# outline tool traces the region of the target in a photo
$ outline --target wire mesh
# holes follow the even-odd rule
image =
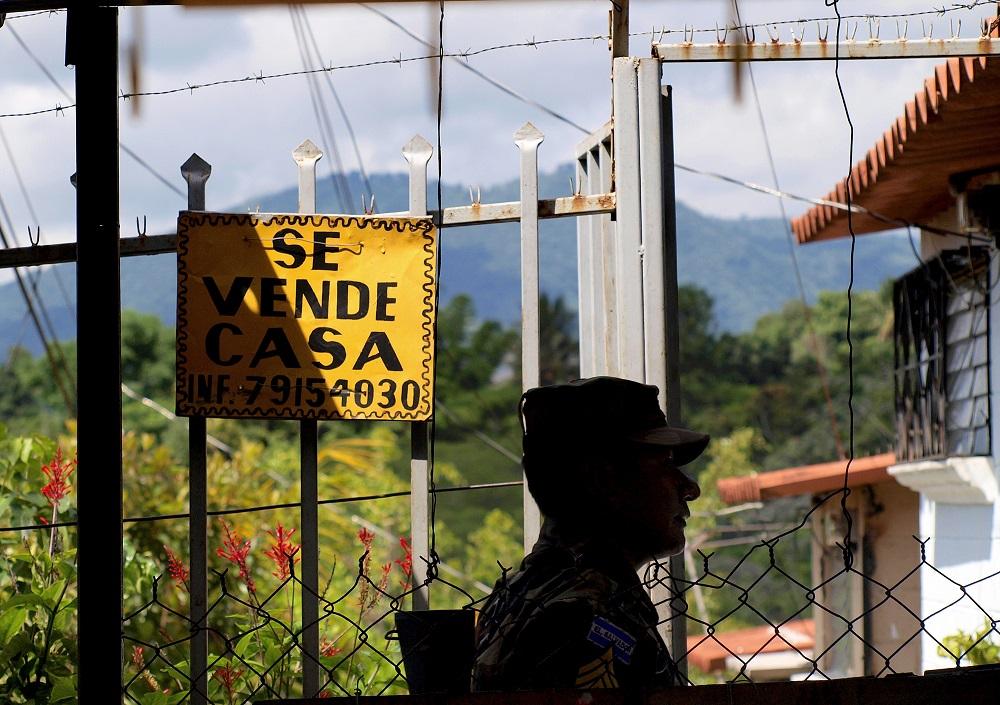
[[[700,569],[687,579],[673,579],[665,564],[653,563],[635,582],[621,581],[604,598],[603,609],[627,607],[642,628],[655,635],[684,619],[689,629],[688,651],[659,666],[660,684],[708,682],[696,666],[707,648],[726,663],[714,680],[759,682],[771,678],[756,668],[777,651],[796,660],[795,678],[809,680],[861,675],[883,676],[913,670],[912,648],[931,648],[956,666],[978,663],[977,654],[1000,637],[996,596],[1000,593],[1000,570],[963,583],[936,566],[928,557],[928,539],[912,538],[919,559],[889,583],[871,575],[863,564],[846,559],[850,551],[837,541],[831,547],[835,571],[806,578],[798,573],[782,550],[801,551],[796,542],[808,538],[816,551],[817,530],[830,506],[837,515],[839,491],[822,498],[793,528],[759,541],[746,551],[729,557],[699,552]],[[287,572],[271,590],[256,586],[248,573],[238,577],[216,570],[208,613],[204,620],[192,621],[172,592],[183,589],[177,575],[155,578],[148,599],[122,619],[126,660],[122,696],[128,703],[187,702],[197,693],[207,702],[242,703],[255,699],[303,696],[300,679],[303,661],[311,658],[302,648],[303,625],[296,619],[295,604],[305,588],[295,572],[295,553],[285,555]],[[394,621],[416,587],[389,584],[388,571],[372,566],[368,550],[359,558],[353,583],[339,594],[319,594],[321,697],[408,693],[407,674]],[[479,600],[432,570],[428,581],[437,601],[480,613],[485,603],[495,605],[485,619],[480,615],[478,653],[482,654],[506,634],[489,626],[507,608],[530,612],[542,610],[567,594],[592,595],[594,574],[571,555],[558,582],[541,591],[527,592],[517,587],[517,571],[504,570],[490,599]],[[534,664],[541,682],[563,649],[571,648],[578,633],[549,633],[543,645],[547,656]],[[913,590],[918,580],[951,589],[943,604],[923,615]],[[190,674],[187,644],[200,632],[208,633],[210,656],[206,673]],[[708,593],[719,608],[709,614],[699,614],[692,606],[694,592]],[[757,624],[755,641],[734,640],[731,625]],[[892,640],[879,633],[881,616],[890,612],[897,632]],[[802,620],[816,619],[816,642],[801,639]],[[669,608],[666,618],[642,610],[652,593],[656,608]],[[979,622],[983,628],[965,635],[955,627]],[[472,634],[467,643],[452,645],[471,658]],[[196,685],[203,674],[207,687],[203,692]],[[866,601],[852,599],[859,592],[870,596]],[[525,683],[536,677],[525,673]]]
[[[410,566],[404,568],[408,580],[395,591],[388,581],[389,571],[385,565],[373,576],[370,550],[358,559],[357,572],[352,584],[340,594],[329,595],[330,581],[318,596],[320,607],[318,625],[322,636],[318,659],[303,648],[302,637],[306,627],[296,615],[296,601],[307,589],[295,571],[296,553],[285,554],[285,574],[272,590],[260,590],[248,572],[235,579],[227,570],[214,572],[214,592],[204,619],[194,620],[180,608],[171,590],[182,589],[183,573],[155,578],[147,601],[122,618],[126,662],[123,672],[122,696],[126,702],[145,703],[168,697],[170,702],[188,702],[196,694],[207,702],[242,703],[263,697],[278,698],[302,696],[301,672],[304,660],[314,661],[320,669],[320,692],[304,694],[324,697],[407,693],[407,683],[394,620],[414,591],[433,582],[440,598],[442,590],[450,590],[455,600],[470,610],[475,601],[464,589],[434,574],[424,585],[409,585]],[[208,668],[204,673],[190,673],[187,647],[199,632],[208,634],[209,651]],[[470,631],[468,649],[471,655],[472,635]]]

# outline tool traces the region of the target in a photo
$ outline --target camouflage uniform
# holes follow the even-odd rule
[[[563,546],[543,537],[525,559],[519,571],[500,580],[484,606],[477,625],[476,659],[473,675],[473,690],[486,691],[556,688],[583,688],[659,686],[680,684],[674,663],[656,629],[657,613],[634,570],[626,564],[610,564],[609,552],[581,546]]]

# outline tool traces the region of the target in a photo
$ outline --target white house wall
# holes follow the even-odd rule
[[[955,474],[955,482],[968,483],[971,492],[965,492],[965,503],[955,503],[945,484],[938,491],[929,486],[921,489],[919,516],[920,537],[927,540],[927,564],[921,568],[921,614],[925,621],[926,632],[922,636],[921,660],[923,669],[954,667],[954,662],[938,655],[938,644],[931,635],[939,640],[960,630],[971,632],[982,628],[986,611],[993,618],[1000,618],[1000,576],[993,575],[1000,570],[1000,513],[995,490],[1000,480],[996,471],[1000,463],[1000,412],[989,416],[992,439],[991,463],[977,462],[971,472],[956,458],[945,462]],[[1000,321],[997,309],[998,298],[995,286],[991,296],[989,315],[993,322],[989,340],[990,378],[1000,381],[1000,336],[995,322]],[[989,396],[991,409],[1000,410],[1000,386],[993,381]],[[995,255],[990,263],[990,282],[997,282],[1000,273]],[[933,250],[933,245],[922,243],[922,251]],[[923,234],[922,240],[939,237]],[[893,473],[902,482],[904,473]]]

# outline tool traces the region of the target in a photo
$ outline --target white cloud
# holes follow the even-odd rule
[[[310,104],[306,78],[292,77],[144,98],[138,120],[124,104],[121,112],[122,140],[180,187],[179,164],[196,151],[214,165],[208,188],[209,207],[221,207],[295,183],[290,151],[305,137],[321,142]],[[142,88],[152,91],[219,79],[300,69],[299,53],[285,7],[235,11],[189,11],[168,7],[143,8],[146,40]],[[822,196],[847,170],[847,129],[830,62],[755,64],[755,73],[782,187],[809,196]],[[517,154],[511,134],[528,119],[547,135],[539,157],[544,170],[571,159],[581,133],[497,91],[457,65],[445,64],[444,179],[485,185],[517,175]],[[665,81],[675,86],[675,134],[677,161],[769,185],[771,181],[755,108],[747,89],[742,105],[732,102],[730,67],[722,65],[665,65]],[[428,104],[428,61],[333,72],[331,76],[351,117],[368,170],[403,170],[400,147],[416,132],[434,142],[435,122]],[[584,125],[596,129],[610,112],[609,58],[604,43],[585,41],[497,51],[468,59],[470,64]],[[547,3],[449,3],[446,7],[446,48],[456,50],[536,39],[605,33],[607,2]],[[46,232],[68,238],[72,232],[74,193],[67,180],[74,169],[74,113],[3,120]],[[843,62],[841,73],[856,130],[855,160],[861,157],[920,86],[933,61]],[[341,64],[425,54],[427,50],[363,7],[312,5],[307,9],[326,62]],[[43,107],[64,101],[8,34],[0,30],[0,113]],[[169,228],[182,201],[122,155],[122,222],[127,235],[136,214],[149,216],[150,230]],[[678,196],[691,206],[722,216],[779,215],[774,199],[700,177],[678,175]],[[664,26],[677,29],[685,23],[704,27],[728,20],[729,2],[679,1],[632,3],[632,31]],[[73,71],[62,67],[65,17],[8,20],[71,91]],[[831,14],[823,2],[756,2],[742,1],[744,20],[783,19]],[[408,4],[379,6],[419,35],[435,37],[437,7]],[[19,227],[28,223],[6,157],[0,154],[0,189]],[[927,2],[840,1],[842,13],[931,9]],[[349,169],[356,162],[340,127],[340,150]],[[132,10],[122,11],[122,47],[128,44]],[[648,54],[648,37],[633,37],[632,53]]]

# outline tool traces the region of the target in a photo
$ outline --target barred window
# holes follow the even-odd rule
[[[986,455],[991,452],[989,421],[989,255],[982,247],[946,252],[898,280],[894,286],[895,391],[897,436],[897,458],[900,462],[952,456]]]

